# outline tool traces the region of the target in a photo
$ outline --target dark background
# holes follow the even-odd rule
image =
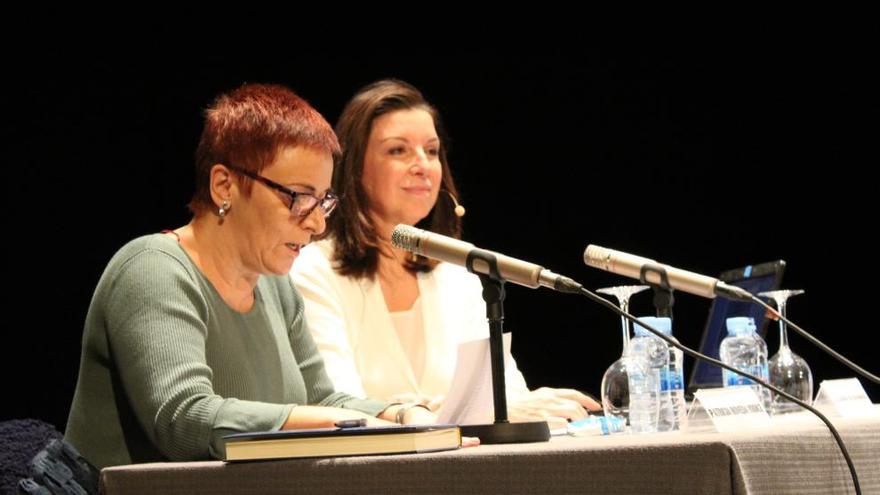
[[[878,104],[875,54],[865,47],[817,45],[641,52],[623,55],[577,50],[520,53],[480,50],[363,55],[256,53],[241,55],[107,54],[100,51],[57,50],[13,63],[5,104],[7,159],[3,177],[7,296],[3,362],[4,404],[0,419],[35,417],[64,428],[77,374],[83,322],[94,287],[112,253],[133,237],[183,225],[189,218],[185,205],[192,191],[192,157],[201,128],[202,111],[218,93],[248,82],[278,82],[292,87],[334,123],[347,99],[360,87],[381,77],[398,77],[417,85],[440,110],[450,137],[451,162],[467,208],[464,238],[479,246],[534,262],[595,288],[634,282],[583,266],[583,247],[592,243],[648,257],[673,266],[714,276],[727,269],[778,259],[788,261],[783,287],[806,289],[806,294],[790,300],[789,316],[843,354],[876,373],[875,326],[862,316],[873,314],[874,201],[880,191],[875,180]],[[514,332],[514,354],[530,385],[572,386],[598,394],[602,372],[621,353],[619,318],[585,299],[509,285],[506,327]],[[674,331],[684,344],[697,347],[711,301],[677,292]],[[855,375],[792,333],[791,346],[811,364],[816,382]],[[632,311],[640,316],[652,312],[649,295],[635,296]],[[767,336],[771,354],[779,347],[775,327]],[[873,401],[880,400],[880,389],[863,381]]]

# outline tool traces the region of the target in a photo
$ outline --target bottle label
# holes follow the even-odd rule
[[[723,370],[724,380],[724,384],[727,386],[750,385],[756,385],[755,381],[737,373],[726,370]],[[764,364],[737,368],[742,370],[765,380],[769,373],[768,365]]]
[[[683,390],[683,374],[681,370],[675,370],[667,367],[662,369],[660,373],[660,390],[662,391]]]

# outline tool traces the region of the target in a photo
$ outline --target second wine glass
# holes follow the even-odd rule
[[[621,317],[623,347],[621,357],[609,366],[603,376],[601,387],[601,399],[604,412],[607,417],[616,417],[628,422],[629,418],[629,394],[628,375],[626,369],[626,355],[631,333],[630,322],[626,318]],[[620,308],[623,312],[628,312],[630,296],[650,288],[649,286],[640,285],[636,286],[618,286],[598,289],[597,292],[613,296],[617,299]]]
[[[812,404],[813,384],[812,373],[806,361],[792,351],[789,346],[786,323],[779,318],[780,340],[780,349],[769,361],[769,371],[770,383],[778,388],[808,404]],[[785,317],[787,299],[796,295],[803,294],[804,290],[775,290],[777,291],[760,292],[759,296],[773,299],[777,306],[779,314]],[[771,409],[772,414],[780,414],[800,410],[799,406],[778,394],[772,392]]]

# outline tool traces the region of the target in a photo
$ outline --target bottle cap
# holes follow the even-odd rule
[[[748,335],[756,332],[756,326],[752,317],[733,317],[726,320],[726,324],[729,335]]]

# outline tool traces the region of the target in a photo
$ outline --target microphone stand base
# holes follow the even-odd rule
[[[532,422],[502,423],[472,425],[461,425],[460,428],[462,436],[479,437],[481,444],[527,443],[544,442],[549,441],[550,437],[549,425],[546,421]]]

